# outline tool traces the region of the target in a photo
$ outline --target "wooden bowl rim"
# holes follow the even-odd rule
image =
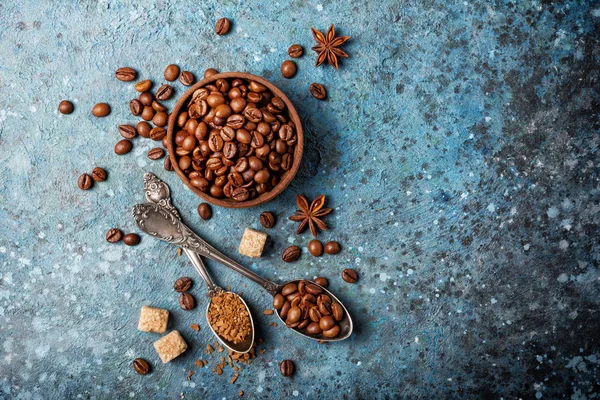
[[[168,120],[167,139],[167,147],[172,166],[179,177],[188,188],[202,199],[214,205],[230,208],[248,208],[263,204],[273,199],[286,189],[295,176],[299,168],[303,154],[304,144],[303,128],[298,113],[290,99],[275,85],[263,78],[252,74],[241,72],[228,72],[216,74],[208,78],[203,79],[191,86],[179,99],[175,105]],[[242,202],[237,202],[213,197],[190,184],[189,179],[179,167],[174,150],[174,129],[177,118],[182,108],[196,90],[221,78],[237,78],[257,81],[265,86],[278,97],[283,99],[288,109],[289,116],[296,126],[297,142],[294,154],[294,161],[291,169],[287,171],[283,179],[270,191],[260,195],[253,199]]]

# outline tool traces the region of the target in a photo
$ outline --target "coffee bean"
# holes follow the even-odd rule
[[[297,72],[297,66],[295,62],[291,60],[287,60],[282,63],[281,68],[281,73],[283,77],[289,79],[295,76]]]
[[[123,68],[118,68],[115,73],[115,77],[119,80],[121,81],[128,82],[136,79],[137,77],[137,73],[134,69],[127,67],[121,67]]]
[[[160,112],[166,112],[167,108],[163,105],[157,101],[155,100],[156,101],[152,101],[151,106],[155,111]]]
[[[78,179],[78,187],[82,190],[86,190],[90,189],[93,185],[93,180],[89,174],[85,173],[81,175],[80,175]]]
[[[97,117],[104,117],[110,114],[111,110],[110,106],[106,103],[97,103],[92,109],[92,114]]]
[[[319,323],[317,322],[311,322],[306,328],[306,333],[311,336],[320,334],[322,331],[319,326]]]
[[[333,303],[331,307],[332,309],[332,314],[335,320],[339,322],[340,321],[343,319],[344,313],[343,307],[339,304],[337,303]]]
[[[217,22],[215,26],[215,31],[217,35],[224,35],[229,32],[231,23],[229,19],[225,18],[220,18]]]
[[[105,181],[107,178],[107,174],[105,170],[99,167],[95,167],[92,172],[92,177],[94,181],[101,182]]]
[[[141,118],[146,121],[151,121],[155,114],[155,110],[150,106],[144,106],[141,114]]]
[[[241,187],[239,187],[232,191],[232,198],[237,201],[245,201],[249,198],[250,194],[247,188]]]
[[[152,86],[152,82],[149,80],[142,80],[134,85],[135,90],[141,93],[146,92],[150,90]]]
[[[314,279],[314,282],[325,288],[328,287],[328,279],[324,277],[319,277]]]
[[[137,99],[132,99],[129,104],[132,115],[137,116],[141,115],[142,112],[144,107],[142,103]]]
[[[262,212],[260,215],[260,222],[263,227],[268,228],[272,228],[275,224],[275,217],[273,213],[271,212]]]
[[[303,48],[302,46],[298,44],[293,44],[295,45],[291,45],[288,49],[288,55],[292,58],[297,58],[302,56],[303,54]]]
[[[136,130],[141,137],[145,138],[149,138],[150,132],[152,128],[150,124],[148,122],[144,121],[140,121],[136,126]]]
[[[164,72],[164,76],[165,80],[170,81],[175,81],[179,75],[180,71],[180,69],[177,65],[173,64],[169,64],[166,68]]]
[[[65,114],[70,114],[73,112],[74,108],[73,103],[67,100],[60,101],[58,109],[60,113]]]
[[[173,168],[171,160],[169,156],[167,154],[167,157],[165,158],[163,166],[166,171],[173,171]]]
[[[280,368],[281,375],[287,377],[291,376],[294,372],[294,363],[290,360],[283,360],[280,364],[279,368]]]
[[[193,84],[195,79],[194,80],[194,75],[189,71],[182,71],[179,77],[180,83],[184,85],[185,86],[189,86]]]
[[[187,310],[192,310],[195,306],[195,301],[194,297],[190,294],[186,292],[185,292],[181,294],[179,299],[180,307],[184,310],[189,311]]]
[[[129,153],[132,149],[133,145],[131,141],[124,139],[116,143],[114,150],[117,155],[123,155]]]
[[[283,295],[281,294],[277,294],[274,296],[273,303],[273,307],[278,310],[280,310],[285,302],[285,299]]]
[[[154,148],[150,150],[149,150],[147,154],[148,158],[152,160],[157,160],[163,157],[165,153],[163,149],[161,148]]]
[[[160,127],[155,127],[153,128],[152,128],[149,134],[149,136],[152,140],[157,141],[161,141],[165,136],[167,132],[164,128]]]
[[[166,100],[170,98],[173,93],[173,89],[171,85],[167,84],[163,84],[157,91],[156,94],[156,98],[159,100]]]
[[[119,133],[126,139],[132,139],[137,135],[137,131],[136,128],[131,125],[119,125],[118,128]]]
[[[141,239],[140,236],[134,233],[128,233],[123,237],[123,241],[126,245],[131,246],[135,246],[139,244]]]
[[[204,76],[204,79],[210,78],[212,76],[218,74],[218,72],[216,69],[212,68],[207,68],[209,69],[206,69],[203,76]]]
[[[318,240],[314,239],[309,242],[308,247],[309,252],[314,256],[318,257],[322,255],[323,253],[323,244]]]
[[[358,279],[358,275],[356,271],[352,269],[344,269],[342,273],[342,279],[347,282],[350,283],[355,283]]]
[[[139,101],[145,106],[151,107],[154,100],[154,96],[151,92],[147,91],[142,93],[141,93],[139,97]]]
[[[326,90],[323,85],[316,83],[312,83],[309,90],[311,95],[315,98],[319,100],[323,100],[327,97],[327,93]]]
[[[179,293],[185,292],[191,289],[193,282],[189,277],[182,277],[178,279],[177,279],[174,284],[174,290],[177,292],[181,292]]]
[[[301,250],[298,246],[292,245],[294,246],[290,246],[283,251],[282,257],[283,261],[288,262],[293,262],[297,260],[300,256],[301,252]]]
[[[136,358],[133,362],[133,367],[136,372],[141,375],[145,375],[149,373],[150,371],[150,366],[148,362],[147,361],[140,358]]]
[[[330,241],[326,243],[324,247],[324,251],[328,254],[332,255],[337,254],[341,251],[341,247],[339,243],[335,241]]]
[[[106,240],[111,243],[115,243],[120,241],[123,237],[123,232],[120,230],[116,228],[110,228],[106,234]]]
[[[200,203],[197,210],[199,215],[201,219],[206,220],[210,219],[212,216],[212,209],[210,205],[206,203]],[[206,185],[208,185],[208,181],[206,181]]]
[[[324,331],[331,329],[335,324],[335,321],[333,317],[329,316],[325,316],[320,319],[319,324],[320,329]]]

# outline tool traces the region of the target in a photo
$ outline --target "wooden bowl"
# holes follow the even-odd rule
[[[220,73],[204,79],[191,86],[181,97],[176,104],[172,111],[168,122],[167,139],[168,153],[173,167],[179,177],[187,187],[205,201],[215,205],[230,208],[244,208],[253,207],[267,202],[273,199],[283,191],[291,183],[299,168],[303,153],[304,142],[303,131],[299,116],[294,106],[287,96],[278,88],[268,81],[262,78],[251,74],[240,72],[230,72],[226,73]],[[188,178],[180,168],[175,151],[175,128],[178,116],[182,110],[187,104],[194,91],[220,78],[253,80],[267,87],[274,95],[283,99],[286,105],[290,119],[295,124],[297,137],[297,143],[294,152],[294,158],[292,168],[285,173],[278,184],[270,191],[262,194],[250,200],[239,202],[226,197],[222,198],[216,198],[207,193],[201,191],[197,188],[191,185]]]

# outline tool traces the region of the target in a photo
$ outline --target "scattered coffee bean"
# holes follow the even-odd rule
[[[302,46],[298,44],[293,44],[295,45],[291,45],[288,49],[288,55],[292,58],[297,58],[302,56],[303,54],[303,48]]]
[[[294,246],[290,246],[283,251],[282,257],[283,261],[288,262],[293,262],[297,260],[300,256],[301,252],[301,250],[298,246],[292,245]]]
[[[123,155],[129,153],[132,149],[133,145],[131,141],[126,139],[124,139],[116,143],[114,150],[117,155]]]
[[[185,292],[181,294],[179,299],[180,307],[184,310],[189,311],[187,310],[192,310],[195,306],[195,301],[194,297],[190,294],[186,292]]]
[[[323,100],[327,98],[327,94],[326,90],[324,86],[318,83],[312,83],[309,90],[311,95],[315,98],[319,100]]]
[[[123,67],[116,70],[115,75],[116,78],[121,81],[128,82],[136,79],[137,77],[137,73],[134,69],[127,67]]]
[[[163,127],[156,127],[152,128],[149,134],[150,139],[154,140],[155,141],[161,141],[165,136],[167,132]]]
[[[141,239],[140,236],[134,233],[129,233],[125,235],[124,234],[123,241],[124,243],[129,246],[135,246],[139,244]]]
[[[178,279],[177,279],[174,284],[174,290],[177,292],[181,292],[179,293],[185,292],[191,289],[193,282],[189,277],[182,277]]]
[[[150,124],[148,122],[144,121],[139,121],[136,127],[136,130],[141,137],[145,138],[149,138],[150,132],[152,128]]]
[[[115,243],[120,241],[123,237],[123,232],[120,230],[116,228],[110,228],[106,234],[106,240],[111,243]]]
[[[110,106],[106,103],[97,103],[92,109],[92,114],[97,117],[104,117],[110,114],[111,110]]]
[[[172,86],[168,84],[165,84],[160,87],[159,88],[156,93],[156,98],[161,101],[169,99],[172,95],[174,90]]]
[[[93,185],[93,180],[92,178],[89,174],[85,173],[81,175],[80,175],[78,179],[78,187],[82,190],[86,190],[90,189]]]
[[[335,241],[330,241],[325,244],[324,249],[325,253],[332,255],[337,254],[341,251],[341,247],[339,243]]]
[[[217,21],[217,22],[215,26],[215,31],[217,35],[224,35],[228,33],[230,29],[230,24],[231,26],[230,20],[226,18],[222,18]]]
[[[141,375],[145,375],[149,373],[150,371],[150,367],[149,363],[145,360],[140,358],[136,358],[133,362],[133,365],[134,369],[137,373]]]
[[[356,271],[352,269],[344,269],[342,273],[342,279],[347,282],[350,283],[355,283],[358,279],[358,275]]]
[[[168,122],[168,117],[167,113],[163,112],[156,112],[156,113],[152,119],[153,124],[157,126],[162,127],[166,126]]]
[[[180,83],[184,85],[185,86],[189,86],[193,84],[195,79],[194,80],[194,75],[189,71],[182,71],[179,77]]]
[[[260,222],[263,227],[268,228],[272,228],[275,224],[275,217],[273,213],[269,212],[264,212],[260,214]]]
[[[60,113],[65,114],[70,114],[73,112],[74,108],[74,107],[73,103],[67,100],[60,101],[58,109]]]
[[[152,86],[152,82],[149,80],[142,80],[134,85],[135,90],[141,93],[146,92],[150,90]]]
[[[287,377],[291,376],[294,372],[294,363],[290,360],[283,360],[280,364],[279,368],[280,368],[281,375]]]
[[[207,68],[209,69],[206,69],[203,76],[204,76],[204,79],[210,78],[212,76],[218,74],[218,72],[216,69],[212,68]]]
[[[323,287],[327,288],[328,286],[328,279],[324,277],[318,277],[314,279],[314,282],[318,284]]]
[[[132,115],[137,116],[141,115],[142,112],[144,107],[142,103],[137,99],[132,99],[129,104],[130,110],[132,114]]]
[[[119,125],[118,128],[119,133],[126,139],[132,139],[137,135],[137,131],[135,127],[131,125]]]
[[[179,75],[180,71],[180,69],[177,65],[173,64],[169,64],[166,68],[164,72],[164,76],[165,80],[170,81],[168,82],[175,81]]]
[[[200,203],[198,207],[198,213],[200,217],[204,220],[209,220],[212,216],[212,210],[211,206],[207,203]]]
[[[318,257],[322,255],[323,253],[323,244],[318,240],[314,239],[309,242],[308,247],[309,252],[314,256]]]
[[[144,106],[141,114],[141,118],[146,121],[151,121],[155,114],[155,110],[150,106]]]
[[[168,157],[168,153],[166,158],[165,158],[163,166],[166,171],[173,171],[173,168],[172,163],[169,156]]]
[[[155,111],[160,112],[166,112],[167,108],[163,105],[157,101],[153,101],[151,104],[151,106]]]
[[[295,76],[297,72],[297,66],[295,62],[291,60],[287,60],[282,63],[281,68],[281,72],[283,77],[289,79]]]
[[[107,178],[107,174],[105,170],[99,167],[95,167],[92,172],[92,175],[91,175],[94,181],[101,182],[105,181]]]
[[[165,153],[163,149],[161,148],[154,148],[150,150],[149,150],[147,154],[148,158],[152,160],[157,160],[163,157]]]
[[[139,97],[139,101],[145,106],[151,107],[154,100],[154,96],[151,92],[147,91],[142,93],[141,93]]]

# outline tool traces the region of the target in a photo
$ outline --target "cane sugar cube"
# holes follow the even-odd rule
[[[253,258],[260,258],[266,242],[267,238],[267,234],[246,227],[238,249],[239,253]]]
[[[138,327],[139,330],[145,332],[153,332],[162,333],[166,332],[169,314],[168,310],[152,307],[144,305],[141,309]]]
[[[166,363],[172,360],[181,354],[188,348],[186,343],[178,331],[174,330],[168,334],[164,336],[155,342],[154,343],[154,347],[159,356],[163,363]]]

